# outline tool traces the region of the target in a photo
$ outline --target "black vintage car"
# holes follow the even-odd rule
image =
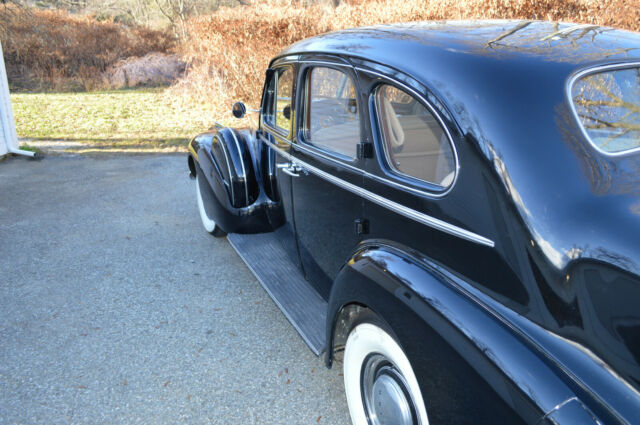
[[[344,363],[345,388],[353,424],[640,424],[640,34],[595,26],[526,21],[424,22],[334,32],[297,43],[274,57],[266,73],[258,130],[219,127],[195,137],[189,146],[189,169],[197,184],[198,204],[204,228],[215,236],[226,236],[311,349],[331,366],[338,358]],[[233,115],[243,116],[247,108],[238,102]]]

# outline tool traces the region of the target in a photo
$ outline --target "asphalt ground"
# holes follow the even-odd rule
[[[0,161],[0,424],[202,424],[349,424],[340,368],[329,370],[310,351],[225,239],[215,239],[202,230],[197,212],[194,182],[188,179],[185,155],[155,156],[48,157],[40,162],[16,157]]]

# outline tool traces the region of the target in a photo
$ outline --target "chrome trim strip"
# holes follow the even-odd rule
[[[318,156],[322,158],[332,162],[340,165],[352,171],[356,172],[360,174],[365,174],[361,169],[346,162],[342,162],[339,158],[333,157],[329,154],[324,154],[322,149],[315,147],[311,148],[306,145],[302,143],[296,143],[296,144],[286,141],[288,143],[295,149],[299,150],[311,155]]]
[[[233,175],[233,174],[231,170],[230,164],[227,158],[229,158],[229,154],[228,154],[225,146],[222,140],[220,140],[219,143],[223,150],[225,154],[225,162],[226,160],[229,175],[229,179],[230,181]],[[231,181],[227,182],[227,184],[228,188],[229,186],[231,190],[232,202],[236,203],[235,202],[235,193],[233,187],[233,185],[229,184],[232,182]],[[212,147],[211,156],[213,161],[215,161],[215,158],[213,156],[213,144],[212,142]],[[218,134],[214,137],[214,138],[218,136]],[[224,177],[223,180],[224,182]]]
[[[242,151],[241,151],[239,143],[234,131],[232,128],[231,133],[234,139],[237,149],[237,151],[240,157],[240,162],[242,169],[244,182],[245,192],[245,201],[248,206],[249,202],[248,187],[248,182],[247,175],[244,163],[242,156]]]
[[[387,75],[361,67],[354,67],[358,71],[368,73],[374,75],[391,82],[401,87],[416,97],[430,110],[446,133],[448,141],[453,150],[455,165],[455,172],[453,181],[443,192],[433,192],[426,190],[416,189],[406,185],[386,179],[386,178],[372,175],[373,178],[381,182],[405,189],[415,193],[421,194],[436,198],[442,197],[446,195],[454,188],[458,178],[461,166],[459,160],[457,149],[449,129],[445,124],[440,114],[431,103],[421,94],[406,84],[396,79],[392,78]],[[385,158],[388,158],[388,153],[383,142],[383,146]],[[374,99],[376,103],[376,108],[375,115],[377,119],[377,100],[374,92]],[[436,185],[435,183],[425,181],[425,183]],[[405,174],[395,171],[402,176],[406,176]],[[390,164],[386,164],[393,170],[394,169]],[[418,181],[422,180],[407,176]],[[388,163],[388,159],[385,161]]]
[[[474,233],[441,220],[406,207],[353,184],[338,178],[296,158],[281,149],[276,145],[263,138],[260,140],[268,145],[282,156],[289,160],[292,164],[296,164],[324,179],[332,183],[381,206],[413,220],[433,228],[475,243],[493,248],[495,245],[494,241]]]
[[[640,62],[634,61],[630,62],[627,62],[591,67],[578,72],[569,79],[566,86],[566,94],[569,105],[573,115],[583,135],[596,151],[606,156],[617,157],[634,153],[640,151],[640,146],[635,148],[618,152],[610,152],[603,150],[595,144],[588,134],[581,121],[578,115],[573,102],[572,91],[574,83],[580,78],[590,74],[594,74],[605,71],[625,68],[640,67]]]
[[[349,68],[353,69],[353,66],[347,63],[341,62],[319,61],[321,60],[306,60],[302,59],[304,60],[298,60],[298,63],[305,64],[312,64],[317,65],[315,64],[334,66],[340,66]]]

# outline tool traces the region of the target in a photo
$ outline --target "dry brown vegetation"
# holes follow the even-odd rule
[[[264,72],[270,58],[291,43],[317,34],[339,29],[383,23],[451,19],[535,19],[596,24],[640,31],[640,0],[510,0],[393,0],[389,1],[363,0],[342,4],[335,8],[329,5],[304,6],[296,1],[274,0],[245,7],[223,8],[213,15],[193,19],[189,24],[190,41],[182,47],[188,65],[188,73],[173,89],[190,101],[208,102],[217,114],[226,113],[233,100],[241,100],[257,106],[262,87]]]
[[[91,16],[80,17],[61,11],[16,8],[16,6],[3,6],[0,10],[0,18],[4,22],[0,34],[10,81],[14,87],[26,86],[32,88],[36,84],[55,89],[73,88],[90,89],[100,85],[102,73],[120,60],[133,56],[142,56],[151,52],[165,52],[171,50],[174,45],[173,38],[166,32],[139,27],[128,27],[110,22],[99,22]]]
[[[91,16],[79,17],[64,12],[0,7],[0,36],[13,87],[19,87],[21,82],[38,81],[47,88],[62,89],[71,86],[86,89],[135,85],[153,75],[169,76],[167,82],[180,73],[183,64],[170,56],[158,61],[156,56],[144,56],[152,52],[178,52],[187,63],[187,73],[170,89],[174,99],[205,104],[216,115],[226,113],[233,100],[241,100],[256,106],[261,91],[265,69],[270,58],[289,44],[314,35],[338,29],[383,23],[451,19],[536,19],[596,24],[640,31],[640,0],[347,0],[335,8],[330,0],[255,0],[253,5],[219,9],[216,13],[187,21],[188,40],[175,47],[170,33],[139,27],[130,27],[110,22],[99,22]]]

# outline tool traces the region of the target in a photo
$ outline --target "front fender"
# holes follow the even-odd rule
[[[266,195],[260,176],[256,171],[260,167],[254,133],[246,129],[221,128],[196,136],[189,144],[188,149],[190,153],[189,162],[190,171],[205,178],[199,179],[205,210],[226,233],[258,233],[272,231],[282,224],[284,215],[281,205],[273,201]]]
[[[442,268],[416,253],[382,242],[364,243],[340,272],[332,288],[327,319],[327,364],[331,365],[334,348],[334,331],[342,309],[351,304],[364,305],[371,309],[389,324],[412,363],[421,386],[431,423],[535,423],[561,403],[576,396],[565,376],[523,336],[479,300],[459,286]]]

